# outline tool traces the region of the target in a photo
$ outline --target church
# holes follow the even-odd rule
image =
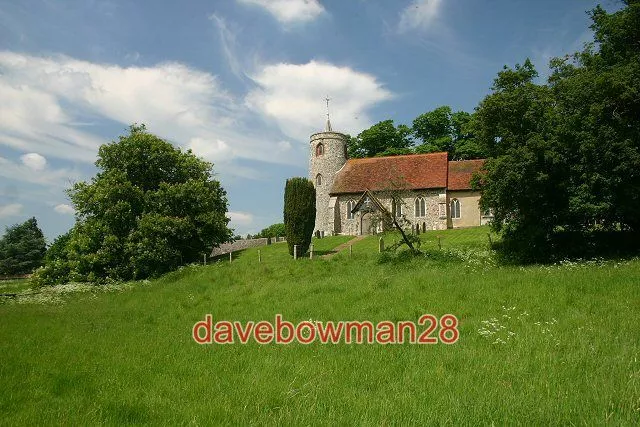
[[[401,225],[421,231],[484,225],[492,219],[491,211],[481,212],[479,205],[480,193],[471,188],[471,176],[482,167],[484,160],[449,161],[446,152],[367,158],[349,159],[347,153],[348,136],[332,130],[330,122],[328,118],[325,130],[310,136],[309,178],[316,188],[316,216],[314,232],[315,236],[373,234],[384,231],[385,225],[380,221],[376,221],[376,213],[384,212],[395,217]]]

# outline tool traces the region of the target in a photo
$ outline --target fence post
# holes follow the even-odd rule
[[[384,250],[384,241],[382,237],[380,237],[379,240],[379,253],[383,252]]]
[[[231,264],[232,260],[232,252],[229,252],[229,261]]]
[[[441,236],[437,236],[438,240],[438,246],[441,251]]]
[[[207,263],[207,257],[206,253],[204,254],[203,255],[203,263],[206,267]]]
[[[294,252],[293,250],[294,260],[298,259],[297,258],[297,249],[298,245],[294,245]]]
[[[314,247],[314,246],[312,243],[310,246],[310,259],[313,259]]]
[[[261,262],[261,250],[258,250],[258,260],[260,264]]]
[[[353,245],[350,245],[349,248],[349,254],[351,258],[353,251]]]

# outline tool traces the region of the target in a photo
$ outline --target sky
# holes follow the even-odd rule
[[[354,135],[382,120],[393,119],[395,124],[410,124],[415,117],[444,104],[470,113],[489,92],[497,71],[530,58],[540,73],[541,83],[549,75],[548,59],[579,50],[592,39],[587,12],[599,2],[585,0],[183,0],[0,0],[0,230],[35,216],[49,242],[73,226],[74,210],[64,191],[76,182],[89,180],[98,172],[94,164],[99,146],[123,136],[131,123],[144,123],[151,132],[214,163],[215,176],[228,193],[230,224],[238,234],[256,233],[270,224],[282,221],[283,191],[286,178],[308,175],[309,135],[322,130],[326,119],[325,97],[329,96],[332,129]],[[602,7],[610,11],[622,6],[615,0],[601,0]]]

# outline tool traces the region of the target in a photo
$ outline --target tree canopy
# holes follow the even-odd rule
[[[279,237],[283,237],[286,235],[286,231],[284,223],[277,223],[269,226],[263,229],[257,234],[252,237],[257,238]]]
[[[478,182],[483,192],[481,203],[484,208],[493,208],[495,216],[493,228],[505,231],[505,241],[529,258],[544,257],[552,253],[558,239],[565,232],[582,238],[596,231],[640,231],[640,78],[640,1],[628,0],[624,9],[610,14],[598,7],[591,12],[596,43],[588,44],[583,51],[551,60],[552,73],[545,85],[533,82],[538,73],[529,60],[500,72],[494,82],[493,91],[478,106],[474,120],[476,138],[490,157],[485,164],[486,173]]]
[[[56,250],[65,258],[63,266],[50,261],[41,274],[43,281],[53,277],[56,281],[76,280],[85,281],[139,279],[164,273],[184,264],[197,261],[214,246],[228,241],[232,234],[228,227],[226,192],[212,176],[212,164],[199,159],[189,151],[184,152],[147,131],[145,127],[132,125],[128,134],[120,137],[118,141],[103,145],[99,149],[96,165],[100,170],[90,182],[77,183],[68,192],[76,212],[76,224]],[[69,273],[59,275],[61,269]]]
[[[410,147],[412,144],[410,137],[411,130],[405,125],[394,126],[393,120],[386,120],[378,123],[363,131],[356,137],[351,139],[350,143],[348,144],[349,156],[353,158],[372,157],[381,155],[406,154],[411,152]]]
[[[42,265],[46,249],[46,244],[44,236],[34,216],[23,223],[14,225],[7,228],[2,238],[0,238],[0,275],[5,276],[19,275],[32,273],[34,269]]]
[[[400,155],[406,154],[440,152],[444,151],[449,153],[449,158],[453,160],[483,158],[485,154],[481,146],[475,141],[473,130],[473,114],[462,111],[453,112],[450,106],[440,106],[433,110],[422,114],[415,118],[411,127],[401,124],[395,127],[392,120],[382,121],[363,131],[356,137],[351,137],[348,147],[349,157],[354,158]]]

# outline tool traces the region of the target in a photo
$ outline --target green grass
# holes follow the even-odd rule
[[[283,243],[261,248],[262,263],[258,263],[257,248],[241,252],[234,261],[186,268],[154,281],[117,288],[61,294],[49,304],[31,304],[12,300],[0,306],[0,340],[3,352],[0,368],[0,424],[267,424],[271,425],[454,424],[640,424],[640,261],[569,263],[555,266],[497,267],[487,252],[487,228],[424,233],[424,258],[380,262],[377,237],[368,238],[329,259],[291,260]],[[422,314],[455,314],[460,320],[460,339],[455,345],[263,345],[198,345],[191,339],[191,328],[209,312],[217,320],[272,320],[278,312],[293,323],[305,320],[416,320]],[[326,251],[345,241],[344,236],[315,240],[316,250]],[[384,236],[389,243],[397,236]]]
[[[30,283],[28,279],[12,279],[8,280],[0,280],[0,294],[17,293],[26,290],[30,288]]]

